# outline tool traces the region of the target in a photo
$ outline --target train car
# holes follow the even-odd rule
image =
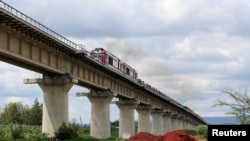
[[[122,62],[119,58],[102,48],[96,48],[90,52],[90,57],[95,60],[103,64],[104,65],[106,65],[111,68],[121,72],[127,76],[128,76],[136,80],[137,80],[138,75],[136,70],[124,62]]]

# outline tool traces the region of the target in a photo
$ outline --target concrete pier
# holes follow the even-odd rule
[[[162,119],[163,117],[163,130],[162,134],[164,134],[170,131],[171,131],[171,117],[170,119],[171,113],[170,112],[166,112],[164,113]]]
[[[177,119],[177,129],[181,129],[180,130],[184,129],[183,126],[183,116],[180,115]]]
[[[141,132],[149,132],[150,134],[151,128],[150,123],[150,119],[151,109],[152,111],[151,106],[138,105],[136,109],[138,113],[138,133]]]
[[[186,122],[186,117],[184,115],[182,122],[183,129],[186,130],[187,129]]]
[[[177,114],[173,113],[171,116],[171,125],[172,129],[171,127],[172,130],[177,130],[178,129],[177,122]]]
[[[102,139],[108,138],[111,136],[110,125],[110,103],[113,97],[113,93],[107,90],[106,91],[96,90],[91,90],[90,95],[87,96],[91,102],[91,128],[90,135],[95,138]]]
[[[68,121],[68,93],[74,83],[77,83],[77,80],[71,79],[69,79],[65,76],[54,76],[50,77],[46,76],[45,77],[36,79],[25,79],[24,82],[26,84],[35,84],[35,83],[39,85],[43,92],[43,109],[42,128],[42,132],[47,134],[48,132],[49,136],[54,136],[57,131],[64,121],[67,125]]]
[[[151,114],[152,118],[152,126],[151,133],[157,135],[163,134],[162,133],[163,124],[162,119],[162,110],[154,109],[156,110],[153,110]]]
[[[117,104],[118,108],[119,106],[120,112],[119,129],[119,137],[125,139],[126,139],[134,135],[135,135],[135,126],[134,115],[135,101],[133,100],[122,100],[121,98]]]

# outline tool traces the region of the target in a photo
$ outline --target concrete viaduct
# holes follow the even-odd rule
[[[38,84],[43,92],[43,114],[42,131],[48,133],[52,137],[63,122],[68,123],[68,92],[74,84],[90,89],[89,93],[77,93],[76,96],[87,96],[91,103],[91,136],[101,139],[110,137],[110,103],[116,103],[120,110],[119,129],[119,137],[131,136],[135,134],[134,113],[135,109],[138,113],[138,132],[150,132],[154,134],[161,134],[171,130],[180,129],[192,129],[200,124],[207,124],[202,118],[187,107],[180,104],[169,97],[157,94],[157,90],[153,91],[144,86],[140,85],[136,82],[126,77],[120,73],[112,70],[108,67],[89,58],[86,50],[79,45],[72,42],[7,4],[0,0],[0,60],[11,64],[37,72],[43,74],[43,78],[24,79],[24,83],[29,84]],[[119,100],[115,102],[111,101],[113,97],[117,97]]]

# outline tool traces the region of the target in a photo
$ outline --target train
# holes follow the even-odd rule
[[[131,79],[139,85],[143,87],[147,90],[153,93],[157,96],[179,107],[180,108],[192,113],[197,116],[197,114],[192,110],[189,107],[181,105],[180,103],[169,97],[160,91],[138,78],[138,74],[135,68],[132,67],[108,51],[103,48],[95,48],[88,53],[88,58],[89,56],[92,60],[97,62],[103,65],[107,66],[115,71],[119,71],[120,73],[124,74],[124,76]]]
[[[95,48],[88,53],[90,58],[95,61],[98,62],[103,65],[107,66],[115,71],[118,71],[125,75],[124,76],[129,78],[149,91],[153,93],[155,93],[159,96],[165,99],[170,100],[167,96],[155,88],[138,78],[138,74],[135,68],[132,67],[108,51],[103,48]]]
[[[90,58],[91,58],[103,64],[103,65],[107,65],[112,68],[121,72],[127,76],[133,79],[137,80],[138,78],[138,74],[136,70],[132,67],[128,65],[128,64],[124,62],[114,55],[106,50],[102,48],[96,48],[90,52]]]
[[[139,85],[143,87],[149,91],[156,94],[160,97],[166,99],[164,100],[172,101],[172,99],[168,97],[160,91],[138,78],[138,74],[135,68],[132,67],[114,55],[108,51],[103,48],[95,48],[88,53],[88,56],[93,60],[100,63],[101,64],[107,66],[115,71],[119,71],[120,73],[124,74],[124,76],[131,79]]]

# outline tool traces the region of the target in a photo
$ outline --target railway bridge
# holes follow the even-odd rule
[[[43,74],[43,78],[28,78],[24,80],[24,84],[38,84],[43,92],[43,114],[42,131],[47,133],[52,137],[55,131],[60,127],[63,122],[68,122],[68,92],[74,84],[80,86],[90,89],[88,93],[79,92],[75,96],[87,96],[91,103],[91,136],[101,139],[110,137],[110,103],[117,104],[120,110],[119,129],[119,137],[131,136],[135,134],[134,113],[135,109],[138,113],[138,132],[150,132],[154,134],[161,134],[173,129],[192,129],[199,124],[206,124],[204,120],[190,109],[171,98],[163,94],[159,94],[159,90],[152,89],[150,85],[138,82],[126,76],[122,73],[114,70],[107,66],[90,58],[87,51],[82,45],[76,44],[43,25],[14,8],[0,0],[0,60],[11,64]],[[112,101],[113,97],[118,97],[119,101]]]

